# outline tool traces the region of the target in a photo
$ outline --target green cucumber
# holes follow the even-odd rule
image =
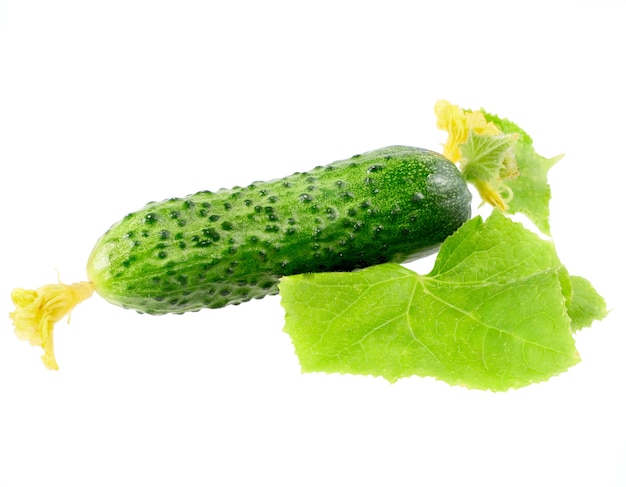
[[[129,214],[107,231],[95,245],[86,270],[95,290],[110,303],[149,314],[180,313],[235,304],[277,293],[280,276],[323,271],[348,271],[385,262],[406,262],[435,252],[443,241],[470,217],[470,193],[456,166],[439,154],[420,148],[393,146],[363,154],[281,179],[211,192],[207,191],[146,205],[143,209]]]

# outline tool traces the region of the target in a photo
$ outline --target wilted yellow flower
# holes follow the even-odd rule
[[[42,359],[47,368],[57,370],[58,366],[54,356],[53,341],[53,330],[55,323],[70,313],[75,306],[91,296],[94,290],[93,284],[89,282],[82,282],[69,285],[60,283],[47,285],[35,290],[29,290],[18,288],[13,290],[11,296],[16,309],[10,315],[15,327],[15,333],[20,339],[27,340],[34,346],[41,346],[44,352]]]
[[[478,134],[493,135],[498,135],[501,133],[497,126],[491,122],[487,122],[483,113],[479,111],[466,111],[461,109],[458,105],[454,105],[445,100],[438,100],[435,105],[435,112],[437,119],[437,127],[448,132],[448,138],[443,147],[443,155],[455,163],[460,161],[461,157],[460,146],[468,140],[470,130]]]

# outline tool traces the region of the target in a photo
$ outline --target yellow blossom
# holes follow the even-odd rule
[[[94,290],[93,284],[89,282],[82,282],[68,285],[62,283],[46,285],[35,290],[29,290],[18,288],[13,290],[11,296],[16,309],[10,315],[15,327],[15,333],[20,339],[27,340],[34,346],[41,346],[44,352],[42,359],[47,368],[57,370],[58,366],[54,356],[53,341],[53,330],[55,323],[70,313],[75,306],[91,296]]]
[[[487,121],[483,112],[465,110],[444,100],[438,100],[435,106],[435,112],[437,119],[437,127],[448,132],[448,138],[443,147],[443,155],[454,163],[458,163],[461,171],[466,179],[475,186],[484,202],[488,203],[502,211],[506,211],[508,207],[507,203],[513,196],[512,190],[505,184],[506,180],[518,178],[519,170],[512,149],[507,150],[502,157],[500,168],[495,168],[491,175],[488,170],[475,175],[476,166],[482,169],[489,168],[482,160],[466,160],[462,155],[461,147],[469,141],[470,135],[492,137],[496,148],[505,137],[497,126],[492,122]],[[509,134],[506,139],[511,146],[519,137],[515,134]]]
[[[438,100],[435,106],[435,112],[437,119],[437,127],[448,132],[448,138],[443,147],[443,155],[455,163],[460,161],[461,157],[460,146],[467,141],[471,130],[478,134],[493,135],[498,135],[501,133],[497,126],[491,122],[487,122],[483,113],[479,111],[467,111],[463,110],[458,106],[444,100]]]

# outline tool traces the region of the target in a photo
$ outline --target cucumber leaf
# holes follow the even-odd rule
[[[550,235],[549,214],[549,204],[551,193],[547,175],[550,168],[564,156],[560,155],[550,158],[546,158],[540,155],[534,150],[532,138],[518,126],[509,120],[503,119],[483,111],[486,120],[493,123],[505,134],[514,135],[518,137],[513,149],[513,156],[517,169],[516,173],[502,179],[502,182],[510,193],[510,198],[507,202],[506,212],[510,214],[519,213],[525,214],[537,227],[543,234]]]
[[[291,337],[304,372],[342,373],[381,376],[391,382],[410,376],[434,377],[450,384],[485,390],[503,391],[543,381],[568,369],[579,361],[572,333],[572,322],[578,327],[603,316],[604,309],[590,284],[570,278],[558,258],[553,244],[496,211],[484,222],[480,216],[470,220],[443,243],[432,270],[428,275],[420,275],[398,264],[384,264],[353,272],[309,274],[285,277],[280,282],[281,302],[286,312],[285,330]]]
[[[608,312],[605,300],[593,287],[587,279],[579,276],[570,276],[572,295],[571,301],[568,305],[568,313],[572,322],[571,324],[572,330],[577,331],[583,328],[588,327],[596,320],[600,320],[607,316]]]

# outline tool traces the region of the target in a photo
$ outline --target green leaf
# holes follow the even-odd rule
[[[474,131],[470,131],[467,141],[459,147],[462,157],[461,168],[462,174],[466,181],[473,183],[479,181],[492,181],[499,178],[507,157],[511,155],[516,141],[515,137],[508,135],[501,135],[497,136],[476,134]]]
[[[547,174],[550,168],[564,156],[558,156],[548,159],[537,154],[532,147],[517,143],[515,154],[520,176],[507,182],[508,186],[514,195],[508,204],[507,213],[524,213],[545,235],[550,235],[549,214],[549,203],[551,196],[551,191],[547,179]]]
[[[286,311],[285,331],[291,335],[303,372],[333,372],[380,376],[392,382],[413,375],[434,377],[450,384],[499,391],[543,381],[566,370],[579,360],[575,347],[561,284],[565,275],[552,243],[496,212],[484,222],[478,217],[469,221],[442,245],[433,269],[428,275],[420,275],[397,264],[385,264],[349,273],[324,273],[284,277],[280,285],[282,304]]]
[[[549,203],[551,196],[551,191],[548,182],[547,174],[550,168],[564,156],[560,155],[550,158],[546,158],[536,153],[533,146],[533,140],[528,134],[513,122],[483,111],[486,120],[493,123],[505,134],[516,134],[519,138],[513,149],[514,158],[518,173],[515,177],[504,177],[502,182],[512,196],[507,202],[508,206],[506,212],[510,214],[519,213],[525,214],[544,234],[550,235],[549,214]]]
[[[568,305],[567,310],[572,322],[571,324],[572,330],[577,331],[583,328],[591,325],[594,321],[603,319],[608,313],[605,300],[600,296],[587,279],[579,276],[570,276],[570,280],[572,291],[572,297],[571,301]]]

